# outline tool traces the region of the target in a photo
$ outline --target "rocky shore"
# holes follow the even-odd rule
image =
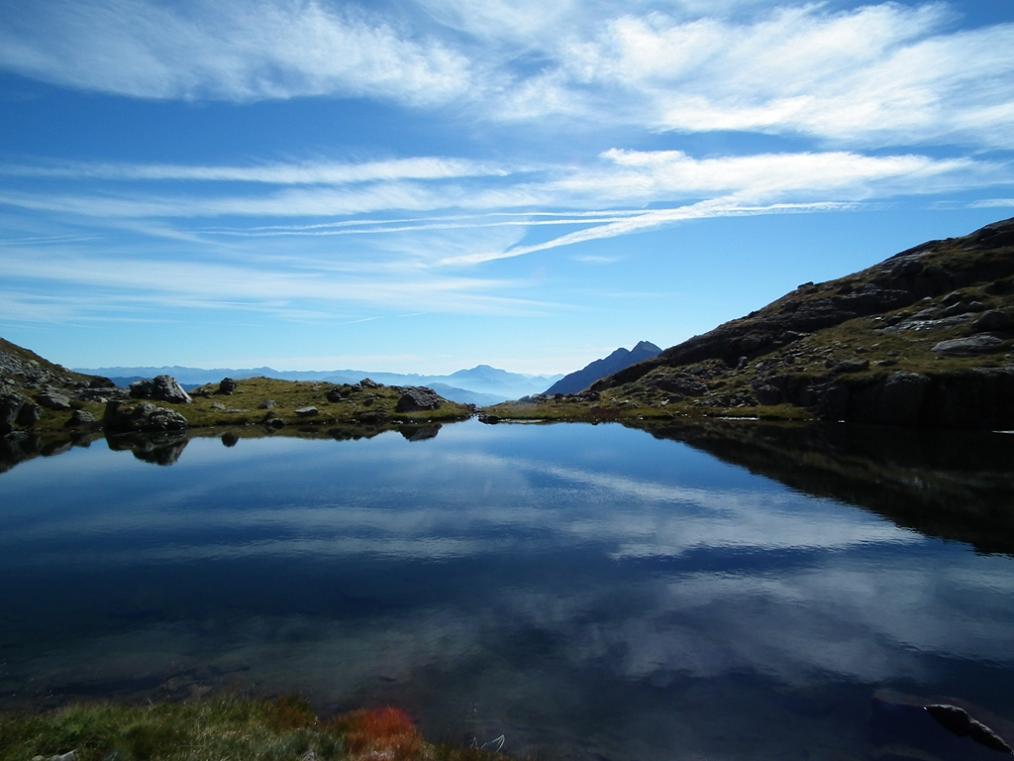
[[[127,389],[117,388],[110,379],[77,373],[50,362],[28,350],[0,338],[0,436],[60,438],[100,431],[109,436],[136,434],[166,435],[215,426],[256,427],[276,431],[292,426],[332,427],[337,426],[390,427],[423,422],[436,422],[466,419],[474,413],[471,407],[450,402],[426,387],[385,386],[366,379],[354,384],[289,381],[261,378],[237,381],[229,378],[188,392],[173,378],[165,375],[135,382]]]

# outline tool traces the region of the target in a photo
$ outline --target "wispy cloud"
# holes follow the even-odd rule
[[[262,183],[280,185],[338,185],[382,181],[415,180],[441,180],[454,178],[504,176],[510,173],[504,168],[491,163],[444,157],[414,157],[353,163],[328,161],[289,163],[263,163],[247,166],[101,163],[87,162],[16,164],[0,165],[0,175],[56,179],[96,179],[122,181],[186,181]]]
[[[438,264],[444,266],[470,266],[498,260],[509,259],[596,240],[608,239],[643,231],[678,222],[712,218],[842,210],[853,205],[830,202],[822,202],[791,204],[772,204],[765,206],[749,206],[723,199],[716,199],[674,208],[653,210],[637,216],[588,228],[536,244],[515,246],[505,250],[480,252],[441,259]]]

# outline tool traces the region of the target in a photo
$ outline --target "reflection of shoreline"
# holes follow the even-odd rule
[[[917,530],[926,535],[969,543],[980,552],[1014,554],[1014,438],[998,434],[956,431],[934,431],[841,424],[803,425],[718,421],[639,426],[656,438],[676,440],[808,494],[833,499],[871,510],[900,526]]]
[[[138,460],[164,466],[175,464],[190,441],[196,438],[220,438],[224,446],[233,447],[243,439],[276,438],[297,438],[341,441],[370,439],[389,431],[398,431],[407,441],[416,442],[435,438],[444,423],[407,424],[324,426],[310,426],[280,431],[257,427],[212,427],[177,433],[133,433],[108,435],[101,432],[84,433],[76,432],[64,435],[21,433],[0,437],[0,475],[23,463],[38,457],[49,457],[65,453],[76,447],[88,447],[94,442],[104,437],[111,451],[131,451]]]

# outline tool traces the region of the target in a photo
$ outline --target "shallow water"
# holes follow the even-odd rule
[[[412,441],[394,431],[354,442],[264,436],[226,447],[218,438],[193,438],[168,468],[95,444],[22,463],[0,476],[0,702],[48,706],[79,696],[180,697],[216,689],[305,694],[323,711],[392,703],[410,710],[430,738],[463,741],[507,735],[507,752],[608,759],[740,759],[995,758],[999,755],[946,733],[916,706],[940,700],[962,704],[1003,734],[1014,719],[1014,458],[1014,438],[991,434],[946,438],[889,464],[870,441],[884,445],[883,433],[852,434],[821,456],[809,443],[789,452],[801,434],[778,429],[767,450],[748,438],[639,431],[615,425],[487,426],[474,421],[443,427],[436,437]]]

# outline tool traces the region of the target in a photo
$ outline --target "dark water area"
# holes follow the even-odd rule
[[[394,704],[410,711],[429,738],[463,742],[505,734],[507,753],[594,759],[991,759],[1004,755],[942,729],[920,706],[937,701],[960,705],[1014,743],[1014,435],[888,431],[841,426],[805,428],[736,423],[637,430],[614,424],[485,425],[472,421],[436,429],[393,431],[357,440],[229,436],[109,446],[104,439],[24,460],[0,475],[0,707],[49,706],[80,698],[179,699],[224,689],[259,695],[301,692],[322,712]]]

